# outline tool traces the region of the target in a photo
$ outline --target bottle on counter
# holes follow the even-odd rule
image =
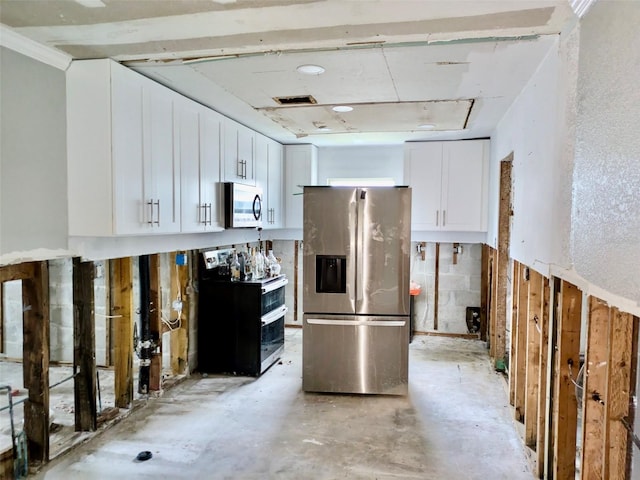
[[[244,259],[244,280],[248,281],[252,280],[252,259],[250,251],[246,251],[243,255]]]
[[[257,280],[265,278],[265,261],[263,255],[259,249],[255,248],[252,255],[252,269],[253,279]]]
[[[274,277],[280,275],[280,265],[277,259],[273,254],[273,250],[269,250],[266,260],[268,267],[270,277]]]
[[[241,279],[240,263],[238,257],[236,252],[234,252],[230,263],[230,280],[233,282],[242,280]]]

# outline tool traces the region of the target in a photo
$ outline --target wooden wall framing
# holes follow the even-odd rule
[[[49,349],[50,345],[49,288],[48,262],[38,262],[24,263],[0,268],[0,283],[16,280],[22,280],[23,324],[23,385],[28,391],[28,397],[24,405],[24,428],[27,438],[28,459],[31,466],[38,466],[49,461]]]
[[[589,312],[586,354],[584,368],[584,382],[582,402],[583,410],[582,448],[581,457],[581,479],[625,479],[628,472],[627,453],[629,447],[627,432],[622,421],[629,416],[632,393],[632,368],[635,362],[634,353],[637,349],[633,342],[637,340],[637,318],[609,306],[606,302],[592,296],[589,299]]]
[[[111,284],[111,315],[115,325],[113,330],[114,356],[114,375],[115,407],[120,408],[129,408],[133,399],[133,336],[134,328],[133,315],[134,311],[133,304],[133,269],[131,257],[110,260],[111,270],[110,278]]]

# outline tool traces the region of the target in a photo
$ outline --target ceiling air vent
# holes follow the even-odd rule
[[[303,96],[276,97],[272,98],[280,105],[313,105],[318,103],[311,95],[305,95]]]

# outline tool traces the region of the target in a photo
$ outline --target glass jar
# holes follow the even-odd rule
[[[240,281],[241,277],[240,264],[237,253],[234,252],[230,263],[230,278],[231,282]]]

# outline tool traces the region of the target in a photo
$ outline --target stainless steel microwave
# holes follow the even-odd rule
[[[228,182],[224,183],[225,221],[225,228],[235,228],[258,227],[262,227],[262,188],[236,183]]]

